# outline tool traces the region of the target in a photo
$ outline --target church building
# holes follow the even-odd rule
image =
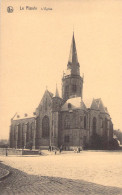
[[[76,147],[89,148],[96,148],[97,147],[102,149],[106,148],[109,143],[113,137],[113,125],[109,114],[107,109],[102,102],[101,98],[89,100],[85,100],[82,96],[83,92],[83,77],[80,76],[80,65],[78,61],[76,46],[75,42],[74,33],[73,34],[69,57],[67,65],[67,71],[63,74],[62,83],[62,97],[60,97],[58,91],[57,86],[54,96],[47,88],[44,94],[40,103],[33,113],[30,116],[27,112],[21,117],[17,112],[11,120],[10,133],[10,148],[18,148],[47,149],[50,147],[58,147],[62,146],[66,150],[72,150]]]

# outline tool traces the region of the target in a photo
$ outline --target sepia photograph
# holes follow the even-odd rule
[[[47,194],[57,195],[61,194],[70,195],[122,195],[122,88],[122,0],[116,0],[49,0],[2,0],[0,6],[1,9],[0,14],[0,195],[34,195]]]

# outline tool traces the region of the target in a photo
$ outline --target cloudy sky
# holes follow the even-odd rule
[[[53,0],[47,1],[36,0],[32,1],[10,0],[2,0],[1,27],[1,43],[0,82],[0,138],[9,138],[9,132],[10,120],[16,112],[24,114],[35,110],[39,103],[47,86],[49,91],[55,93],[56,82],[61,96],[61,81],[63,72],[66,68],[68,60],[73,30],[74,29],[78,58],[80,64],[81,76],[84,72],[84,80],[83,99],[96,98],[101,98],[105,106],[107,107],[113,121],[114,127],[116,129],[122,129],[122,122],[121,118],[122,114],[122,45],[122,1],[118,0],[86,0],[82,1],[78,0],[71,0],[60,1]],[[14,13],[7,13],[7,7],[12,5],[14,9]],[[26,9],[26,6],[35,6],[38,10],[30,10]],[[51,10],[45,11],[44,7],[53,9]],[[23,6],[24,10],[20,10]]]

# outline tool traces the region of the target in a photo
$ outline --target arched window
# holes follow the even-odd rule
[[[14,140],[16,140],[16,124],[14,127]]]
[[[66,98],[69,94],[69,85],[66,85],[65,88],[65,92]]]
[[[107,118],[105,118],[105,122],[104,131],[104,135],[107,136],[107,129],[108,123]]]
[[[77,90],[77,89],[76,85],[72,85],[72,92],[76,92]]]
[[[92,131],[93,129],[93,134],[96,134],[96,123],[97,121],[95,116],[93,119],[93,127]]]
[[[80,116],[80,128],[83,128],[83,116]]]
[[[31,141],[33,139],[33,135],[34,127],[34,122],[32,122],[31,125]]]
[[[64,123],[64,128],[69,129],[70,127],[70,119],[69,115],[66,115]]]
[[[18,148],[22,147],[21,146],[21,127],[19,123],[18,125]]]
[[[48,116],[44,116],[43,120],[42,121],[42,137],[47,138],[49,137],[49,128],[50,130],[49,121],[49,117]]]
[[[47,111],[47,99],[46,97],[45,106],[45,111]]]
[[[69,135],[66,135],[64,138],[64,142],[67,143],[69,143],[70,140]]]
[[[27,132],[26,137],[27,135],[27,140],[25,141],[29,142],[30,136],[29,127],[29,123],[25,124],[27,125]]]
[[[68,103],[68,107],[70,110],[72,106],[71,103]]]
[[[86,129],[86,116],[84,116],[84,129]]]
[[[24,128],[24,122],[22,125],[22,147],[24,147],[24,137],[25,133]]]

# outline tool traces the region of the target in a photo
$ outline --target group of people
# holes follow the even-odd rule
[[[54,152],[56,156],[58,150],[60,154],[61,153],[63,149],[62,144],[59,148],[55,147],[51,147],[50,145],[48,150],[51,151],[49,152],[54,151]]]
[[[63,149],[63,146],[62,145],[58,148],[59,147],[54,147],[53,146],[51,147],[50,145],[48,150],[51,151],[49,152],[54,151],[55,155],[57,154],[57,151],[59,151],[60,155]],[[78,147],[74,149],[74,152],[79,153],[81,152],[79,151],[83,150],[79,147]]]
[[[73,151],[79,153],[80,153],[81,150],[80,147],[77,147],[77,149]]]

